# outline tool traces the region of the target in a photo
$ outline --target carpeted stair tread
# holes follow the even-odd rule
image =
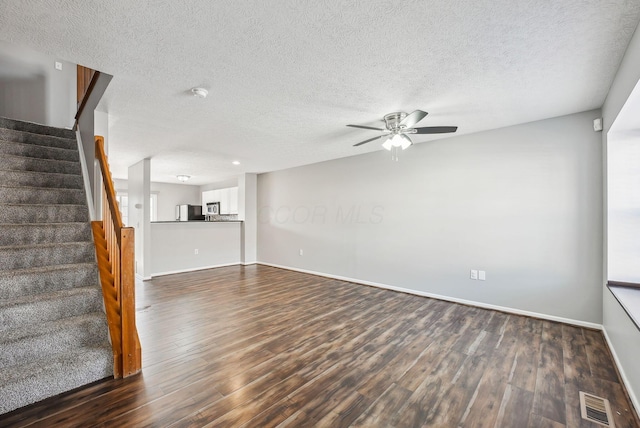
[[[5,154],[0,159],[0,169],[5,170],[12,170],[38,172],[60,173],[64,174],[81,175],[82,171],[78,162],[52,159],[46,159]]]
[[[83,189],[84,185],[82,176],[75,174],[68,174],[41,172],[26,171],[4,170],[0,168],[0,182],[5,186],[25,186],[36,187],[59,188],[64,188]]]
[[[99,283],[97,268],[94,262],[89,263],[63,264],[53,266],[33,267],[22,269],[3,271],[0,270],[0,300],[5,299],[13,299],[27,295],[43,294],[65,289],[83,287],[94,285]]]
[[[12,129],[0,128],[0,139],[6,141],[26,144],[30,144],[38,146],[62,148],[65,149],[77,149],[77,143],[75,138],[65,138],[22,131],[14,130]]]
[[[52,356],[17,367],[13,370],[0,370],[0,414],[5,413],[24,406],[79,387],[113,375],[113,356],[110,349],[104,346],[84,347]]]
[[[66,243],[52,243],[32,245],[10,246],[6,246],[0,247],[0,270],[7,270],[22,269],[30,267],[47,266],[62,264],[77,263],[83,263],[95,261],[95,248],[93,242],[68,242]]]
[[[89,219],[87,205],[63,204],[56,205],[44,204],[0,204],[0,223],[22,224],[27,223],[57,223],[80,222],[87,222]]]
[[[5,155],[11,155],[43,159],[47,159],[71,161],[79,161],[79,151],[76,149],[66,149],[51,147],[36,146],[36,145],[11,142],[4,141],[0,138],[0,154]]]
[[[0,414],[82,386],[113,375],[113,353],[110,343],[87,203],[75,132],[31,123],[0,118]]]
[[[28,204],[32,205],[37,204],[63,204],[82,205],[86,203],[86,197],[83,189],[46,188],[46,187],[10,186],[0,185],[0,200],[4,204]]]
[[[106,323],[103,312],[94,312],[77,316],[65,318],[45,323],[22,326],[6,332],[0,339],[0,370],[3,370],[27,360],[41,359],[48,356],[64,352],[68,349],[105,344],[108,340],[106,333]]]
[[[75,132],[70,129],[64,129],[20,120],[4,118],[0,117],[0,128],[22,131],[44,135],[48,135],[70,139],[75,139]]]
[[[87,222],[67,222],[65,223],[33,223],[11,224],[0,224],[0,247],[5,246],[12,246],[35,245],[43,242],[54,243],[73,242],[92,241],[91,225]]]
[[[102,292],[98,287],[92,286],[90,287],[79,287],[35,295],[24,296],[13,299],[4,300],[0,302],[0,332],[11,330],[29,323],[36,323],[47,322],[73,316],[94,312],[102,311]]]

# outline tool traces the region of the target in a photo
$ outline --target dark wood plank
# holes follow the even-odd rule
[[[551,343],[547,341],[543,341],[540,347],[540,357],[535,390],[533,413],[547,419],[552,420],[564,425],[566,422],[566,412],[564,399],[565,395],[564,384],[564,364],[562,347],[555,343]]]
[[[506,384],[500,407],[496,419],[495,427],[530,427],[529,422],[532,416],[534,393],[530,391]]]
[[[592,330],[585,329],[583,333],[586,340],[585,346],[587,351],[587,355],[590,364],[592,376],[604,380],[612,382],[619,382],[618,376],[614,365],[608,363],[613,359],[607,347],[603,336],[601,332]]]
[[[578,418],[578,392],[582,390],[610,399],[617,427],[640,427],[600,332],[556,323],[404,294],[263,266],[233,267],[175,275],[137,284],[137,325],[145,352],[143,374],[124,380],[106,380],[0,417],[0,427],[43,426],[135,426],[182,427],[224,426],[271,427],[325,426],[410,427],[414,426],[515,427],[594,427]]]
[[[406,389],[394,383],[387,388],[370,407],[363,412],[357,420],[351,425],[355,427],[390,426],[389,418],[397,413],[400,409],[408,400],[412,394],[412,391]]]

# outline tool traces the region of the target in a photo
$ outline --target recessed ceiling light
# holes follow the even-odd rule
[[[233,161],[232,164],[235,165],[240,165],[240,162],[236,160],[237,161]]]
[[[191,178],[190,176],[186,175],[177,175],[176,178],[181,182],[185,182]]]
[[[206,89],[202,88],[195,87],[191,89],[191,91],[195,97],[202,98],[206,98],[208,94],[208,92]]]

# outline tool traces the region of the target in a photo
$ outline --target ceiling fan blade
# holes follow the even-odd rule
[[[415,134],[433,134],[448,133],[452,133],[457,131],[457,126],[435,126],[433,127],[425,127],[415,128]]]
[[[351,127],[365,129],[381,131],[385,131],[385,129],[381,128],[371,127],[367,126],[355,125],[347,125],[345,126]]]
[[[386,135],[382,135],[372,138],[368,139],[359,143],[352,145],[355,147],[368,143],[383,137]]]
[[[426,117],[428,113],[420,110],[415,110],[404,118],[400,123],[399,125],[407,128],[411,128],[425,117]]]

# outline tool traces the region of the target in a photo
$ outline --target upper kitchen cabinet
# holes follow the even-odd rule
[[[238,187],[232,187],[230,188],[226,188],[207,191],[202,193],[202,203],[206,208],[206,204],[212,202],[220,202],[220,214],[225,215],[238,214]]]

